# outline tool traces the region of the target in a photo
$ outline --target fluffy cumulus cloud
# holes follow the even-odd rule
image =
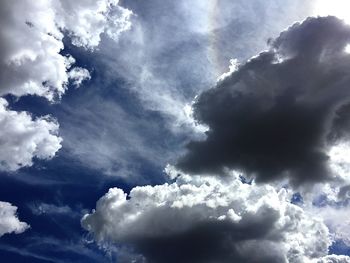
[[[72,58],[64,56],[60,53],[64,47],[63,42],[64,33],[68,33],[71,37],[73,44],[90,48],[96,47],[100,41],[101,34],[105,32],[109,36],[116,40],[122,31],[127,30],[130,26],[129,19],[131,12],[118,6],[118,0],[104,0],[94,1],[90,0],[72,1],[62,0],[58,1],[44,0],[35,1],[23,0],[2,1],[0,5],[0,64],[1,68],[0,79],[0,95],[12,93],[17,96],[32,94],[43,96],[51,100],[63,94],[65,90],[70,77],[78,75],[76,70],[69,74],[68,72],[72,67]],[[84,70],[84,74],[80,74],[78,79],[73,79],[74,83],[80,83],[81,77],[88,78],[89,73]]]
[[[0,201],[0,237],[7,233],[11,233],[13,232],[18,234],[23,232],[30,227],[28,224],[19,220],[16,214],[17,210],[17,207],[12,205],[9,203]]]
[[[261,182],[287,178],[296,185],[327,180],[332,177],[328,153],[332,146],[348,139],[349,116],[350,54],[344,51],[350,42],[350,27],[335,17],[307,18],[304,22],[295,24],[282,33],[274,40],[270,40],[270,49],[255,56],[219,81],[215,87],[200,94],[194,105],[194,116],[199,123],[207,125],[209,129],[205,140],[191,142],[188,146],[188,153],[179,160],[178,167],[187,172],[204,173],[217,173],[227,168],[239,170]]]
[[[0,97],[0,126],[2,127],[0,131],[0,170],[8,170],[13,171],[25,166],[30,166],[34,157],[41,159],[51,159],[61,147],[61,143],[62,139],[58,136],[58,130],[59,126],[55,120],[49,117],[44,117],[33,119],[31,115],[27,112],[18,112],[8,109],[8,104],[6,100]]]
[[[119,0],[82,0],[78,1],[61,0],[52,3],[58,11],[59,15],[56,19],[60,28],[67,29],[71,35],[72,39],[74,45],[92,48],[97,47],[101,39],[101,34],[105,33],[114,40],[117,40],[121,32],[127,30],[131,27],[130,18],[132,12],[118,5]]]
[[[174,183],[155,186],[146,186],[133,188],[129,195],[117,188],[113,188],[97,202],[96,209],[90,214],[84,216],[82,223],[83,227],[91,232],[98,241],[110,241],[125,245],[133,248],[135,253],[141,254],[147,262],[279,262],[350,262],[348,258],[344,261],[330,261],[326,258],[331,242],[327,227],[318,219],[305,212],[299,207],[290,203],[285,189],[277,190],[269,185],[244,184],[236,174],[225,177],[214,177],[181,175]]]
[[[90,0],[72,1],[61,0],[57,1],[47,0],[30,1],[26,0],[16,0],[14,1],[1,1],[0,6],[0,96],[11,94],[16,96],[31,95],[43,96],[49,100],[53,100],[60,97],[65,91],[69,82],[76,87],[80,86],[84,80],[90,79],[89,71],[80,67],[74,67],[75,59],[69,55],[62,55],[60,51],[64,50],[63,37],[69,35],[74,45],[90,49],[96,48],[99,44],[103,33],[116,40],[120,33],[130,28],[129,18],[132,12],[117,5],[119,0],[104,0],[94,1]],[[2,127],[0,134],[0,169],[15,170],[21,167],[31,165],[33,157],[44,159],[51,158],[61,146],[61,138],[57,136],[58,124],[49,117],[44,117],[33,120],[29,113],[24,112],[18,113],[7,109],[7,103],[4,99],[0,99],[0,120]]]

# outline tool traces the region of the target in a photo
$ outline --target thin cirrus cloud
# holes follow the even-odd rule
[[[187,153],[178,162],[177,166],[186,172],[215,173],[227,168],[239,170],[261,182],[288,178],[292,184],[315,183],[332,179],[333,175],[330,166],[328,153],[333,145],[340,143],[348,138],[345,131],[349,124],[348,112],[350,76],[348,70],[350,62],[350,57],[345,49],[350,40],[350,27],[336,17],[307,18],[304,22],[295,24],[282,33],[275,40],[271,40],[270,49],[261,53],[240,66],[233,72],[218,82],[217,86],[200,94],[194,105],[194,116],[198,122],[208,126],[207,139],[189,142]]]

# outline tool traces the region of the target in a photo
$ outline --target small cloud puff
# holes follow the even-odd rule
[[[29,228],[28,224],[19,220],[16,214],[17,212],[17,207],[12,205],[9,203],[0,201],[0,237],[4,235],[5,234],[14,232],[14,233],[18,234],[23,232]]]

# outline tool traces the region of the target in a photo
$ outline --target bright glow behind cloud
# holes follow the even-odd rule
[[[350,11],[349,13],[350,7],[350,1],[348,0],[331,0],[333,1],[327,0],[316,0],[314,6],[313,15],[318,16],[325,16],[332,15],[344,20],[346,23],[350,24]]]
[[[329,154],[331,166],[332,170],[345,181],[349,181],[350,165],[350,145],[347,143],[343,143],[333,146],[330,150],[328,154]]]

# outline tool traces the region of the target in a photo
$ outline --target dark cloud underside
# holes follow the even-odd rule
[[[255,222],[255,224],[236,224],[229,222],[209,222],[200,224],[185,232],[175,235],[171,235],[151,238],[147,238],[135,242],[137,250],[141,252],[150,262],[157,263],[164,263],[162,262],[175,263],[179,262],[186,263],[210,263],[219,262],[223,263],[238,262],[254,263],[252,262],[267,263],[284,262],[283,256],[273,248],[273,242],[269,243],[268,236],[271,229],[276,220],[273,214],[269,217],[263,218],[261,222]],[[252,253],[251,249],[260,251],[259,255]]]

